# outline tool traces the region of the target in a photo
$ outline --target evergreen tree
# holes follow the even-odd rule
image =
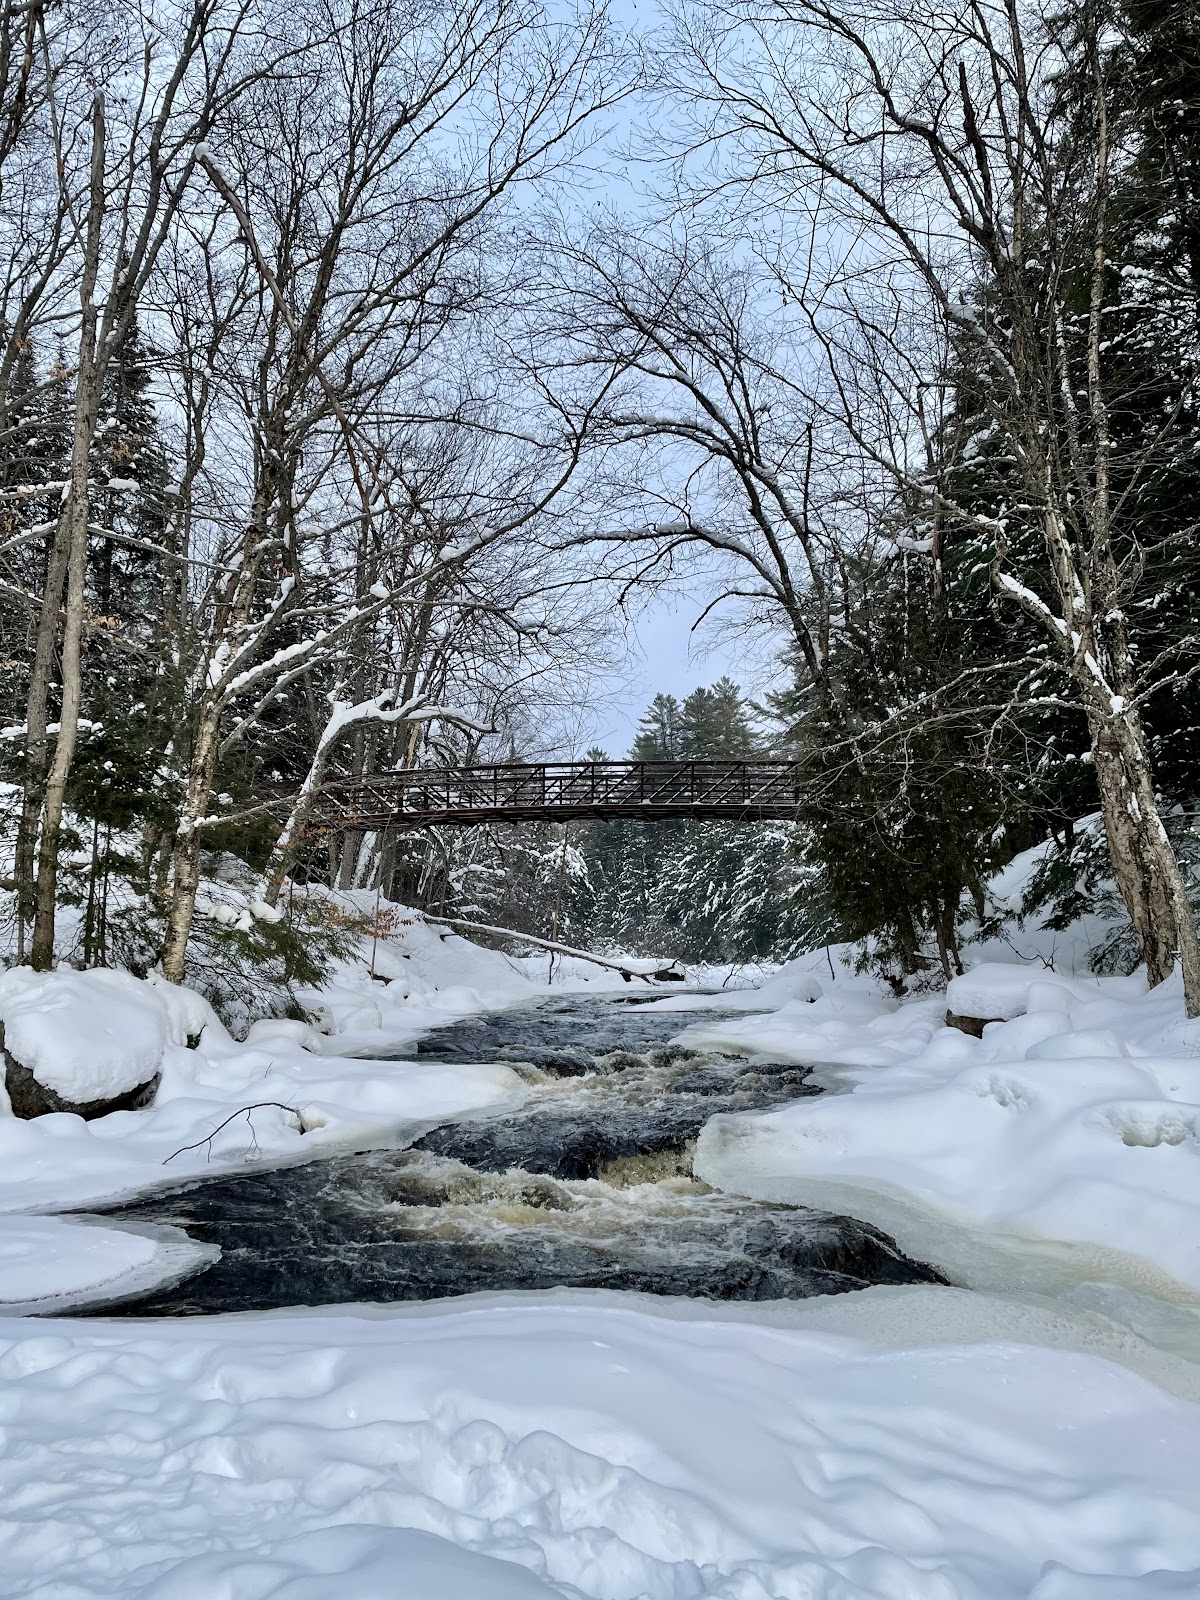
[[[80,740],[73,768],[70,795],[72,806],[107,829],[124,830],[135,822],[150,823],[163,808],[161,770],[173,732],[178,680],[167,624],[169,587],[176,579],[169,558],[164,554],[168,520],[168,460],[151,392],[150,360],[134,319],[116,354],[103,387],[91,465],[94,533],[89,551],[89,601],[92,615],[85,669],[86,707],[91,727]]]
[[[590,942],[635,953],[673,956],[691,962],[736,962],[795,954],[799,932],[797,916],[800,867],[789,826],[680,819],[650,823],[631,821],[597,822],[585,825],[578,842],[585,869],[576,886],[572,914]],[[736,760],[753,758],[760,744],[739,687],[724,677],[715,684],[692,691],[682,703],[665,693],[656,695],[641,720],[630,754],[633,760]],[[603,752],[589,752],[589,759],[604,759]]]
[[[666,760],[678,760],[681,754],[680,733],[681,707],[673,695],[657,694],[641,718],[630,754],[631,759],[639,761]]]
[[[942,692],[961,680],[972,636],[943,596],[935,600],[929,563],[902,552],[874,573],[870,590],[835,640],[828,665],[827,695],[816,695],[802,676],[791,694],[775,697],[774,708],[788,723],[788,743],[803,766],[802,801],[797,817],[805,862],[813,872],[809,895],[825,940],[857,941],[873,935],[877,963],[898,979],[921,971],[929,964],[928,943],[935,942],[941,971],[947,977],[960,968],[958,926],[965,895],[981,913],[984,878],[1004,849],[1003,821],[1011,785],[1006,749],[990,743],[974,707]]]
[[[178,576],[167,554],[169,464],[151,391],[150,357],[134,319],[116,352],[101,392],[95,441],[90,460],[93,534],[88,551],[88,646],[84,656],[85,723],[76,749],[67,802],[90,829],[91,864],[86,885],[82,956],[86,963],[104,962],[108,957],[110,881],[115,875],[140,894],[148,888],[149,859],[145,844],[171,825],[173,797],[164,770],[171,741],[177,734],[181,663],[170,623],[171,593]]]
[[[1047,873],[1063,911],[1077,909],[1074,821],[1098,806],[1088,728],[1044,629],[1022,609],[996,603],[990,579],[996,525],[1004,526],[1005,567],[1027,590],[1054,604],[1039,509],[1024,490],[1007,434],[996,426],[991,382],[972,331],[1004,320],[1004,298],[985,277],[976,284],[945,374],[949,403],[926,490],[912,505],[900,496],[883,526],[911,551],[862,575],[857,601],[833,643],[829,694],[820,700],[801,683],[784,705],[810,776],[802,815],[807,851],[831,928],[851,938],[882,928],[881,954],[911,971],[935,937],[947,971],[957,962],[955,922],[975,902],[984,876],[1049,831],[1063,854],[1066,871]],[[1113,496],[1123,513],[1114,528],[1123,570],[1141,574],[1123,619],[1139,661],[1163,660],[1161,687],[1141,707],[1156,776],[1165,799],[1191,811],[1200,756],[1200,685],[1193,645],[1200,592],[1200,290],[1197,203],[1200,163],[1200,21],[1194,7],[1133,2],[1112,8],[1108,42],[1115,177],[1104,327]],[[1053,294],[1069,308],[1063,336],[1077,366],[1071,382],[1087,393],[1087,328],[1093,259],[1089,215],[1032,217],[1023,246],[1024,294],[1045,318],[1053,312],[1041,258],[1057,259],[1048,239],[1072,241],[1076,256]],[[1094,89],[1084,52],[1066,44],[1051,130],[1065,161],[1089,138]],[[1065,410],[1054,450],[1065,457],[1073,447]]]
[[[48,544],[58,517],[69,446],[69,398],[66,373],[60,361],[44,366],[34,341],[26,338],[15,360],[3,406],[4,427],[0,428],[0,488],[7,492],[0,504],[0,535],[5,543],[15,540],[4,557],[5,586],[0,587],[0,635],[4,641],[4,670],[0,677],[0,705],[6,725],[23,724],[37,599],[43,587]],[[7,774],[14,775],[8,751],[0,752]]]

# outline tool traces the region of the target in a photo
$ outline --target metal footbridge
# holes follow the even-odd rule
[[[799,765],[784,761],[634,761],[515,763],[410,769],[323,784],[309,817],[309,829],[322,833],[413,826],[468,826],[488,823],[585,819],[654,821],[695,817],[745,821],[792,820],[799,804]]]

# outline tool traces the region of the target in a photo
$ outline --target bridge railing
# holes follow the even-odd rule
[[[799,769],[791,762],[698,760],[681,762],[643,761],[514,763],[412,769],[325,784],[313,809],[311,825],[321,830],[427,824],[474,824],[483,822],[583,818],[660,818],[702,816],[754,820],[793,817],[799,800]]]

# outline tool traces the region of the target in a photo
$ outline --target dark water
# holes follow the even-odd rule
[[[691,1176],[691,1148],[702,1124],[714,1113],[764,1107],[820,1092],[806,1082],[808,1069],[688,1051],[666,1043],[690,1019],[613,1001],[573,998],[442,1028],[405,1052],[425,1060],[510,1062],[534,1085],[526,1106],[441,1127],[406,1151],[373,1151],[243,1176],[210,1179],[109,1212],[112,1217],[177,1224],[195,1238],[220,1245],[221,1260],[183,1283],[113,1309],[118,1313],[178,1315],[356,1301],[426,1300],[479,1290],[602,1287],[724,1299],[796,1298],[883,1283],[937,1281],[934,1272],[903,1257],[889,1239],[863,1224],[819,1212],[742,1200],[713,1192]]]

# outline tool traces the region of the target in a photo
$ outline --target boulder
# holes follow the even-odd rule
[[[66,1111],[91,1120],[117,1110],[140,1109],[152,1100],[160,1080],[163,1057],[170,1035],[168,1011],[150,985],[125,973],[102,970],[79,972],[64,969],[42,974],[16,968],[0,977],[0,1051],[3,1055],[6,1086],[14,1115],[25,1118]]]
[[[152,1101],[161,1077],[160,1072],[129,1090],[115,1096],[87,1101],[71,1101],[40,1083],[31,1070],[15,1060],[4,1044],[4,1025],[0,1022],[0,1051],[3,1055],[5,1071],[5,1085],[13,1115],[22,1119],[30,1119],[50,1113],[72,1113],[88,1121],[114,1111],[142,1109]]]
[[[945,1016],[946,1026],[951,1027],[977,1038],[982,1038],[984,1029],[989,1022],[1004,1020],[1000,1018],[986,1018],[960,1014],[947,1010]]]

